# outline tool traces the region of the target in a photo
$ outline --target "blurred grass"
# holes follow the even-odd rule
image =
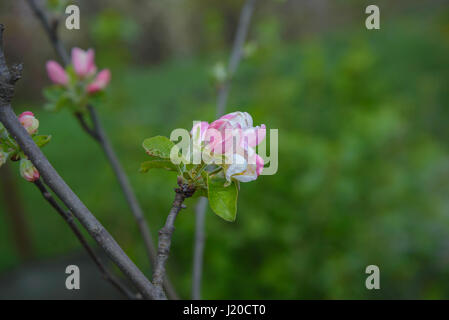
[[[252,113],[255,123],[279,129],[279,172],[273,176],[263,176],[258,181],[241,186],[237,221],[232,224],[223,221],[209,212],[207,218],[207,239],[204,270],[204,298],[269,298],[449,298],[449,290],[443,280],[449,278],[449,204],[447,192],[449,186],[448,117],[449,50],[447,13],[436,13],[425,16],[407,16],[385,25],[377,32],[345,30],[318,37],[312,36],[297,44],[284,44],[271,34],[254,56],[244,61],[233,82],[228,111],[242,110]],[[172,173],[155,171],[144,175],[138,173],[139,164],[146,159],[140,143],[146,138],[158,134],[169,135],[173,128],[190,128],[193,120],[213,120],[215,109],[215,94],[209,79],[209,71],[219,56],[174,60],[154,68],[112,66],[113,80],[107,105],[101,106],[99,111],[140,200],[154,236],[162,225],[171,204],[176,179]],[[109,167],[97,146],[79,128],[74,118],[67,112],[53,114],[33,108],[41,122],[40,132],[53,134],[53,141],[43,150],[60,174],[118,241],[135,262],[148,272],[148,265],[138,231]],[[50,209],[31,184],[19,181],[38,254],[42,259],[80,248],[76,240],[58,216]],[[178,218],[169,265],[171,277],[184,298],[190,296],[195,200],[190,199],[186,210]],[[13,248],[5,216],[0,205],[0,272],[19,264]],[[381,291],[365,290],[365,266],[377,264],[381,271]],[[26,110],[28,104],[16,109]]]

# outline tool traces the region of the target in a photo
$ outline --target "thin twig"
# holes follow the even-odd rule
[[[25,129],[20,123],[10,104],[14,94],[14,84],[16,80],[20,78],[20,68],[8,68],[4,56],[2,39],[4,27],[0,23],[0,121],[16,141],[24,153],[31,161],[40,173],[44,181],[81,223],[98,244],[106,253],[109,257],[142,294],[144,298],[151,299],[163,298],[153,285],[129,258],[115,240],[71,189],[56,171]]]
[[[57,34],[58,20],[50,21],[45,11],[33,0],[27,0],[28,3],[36,17],[39,19],[47,34],[57,54],[62,60],[65,65],[69,64],[70,60],[69,56],[67,52],[61,42],[60,42]]]
[[[202,277],[203,261],[203,257],[205,241],[205,224],[206,214],[208,203],[207,198],[201,197],[197,203],[196,210],[195,232],[194,247],[193,275],[192,280],[192,299],[196,300],[200,300],[201,288]]]
[[[253,13],[256,0],[246,0],[246,1],[241,11],[233,46],[228,65],[228,76],[226,81],[219,88],[216,107],[216,114],[217,118],[224,114],[231,84],[231,80],[239,65],[243,52],[243,47],[245,43],[249,28],[251,19]],[[196,217],[195,240],[194,249],[193,272],[192,299],[197,300],[201,299],[201,283],[204,251],[205,235],[205,219],[207,208],[207,198],[201,198],[196,208]]]
[[[178,180],[179,188],[175,188],[175,198],[173,202],[172,207],[169,213],[164,226],[159,232],[158,253],[157,257],[156,264],[153,276],[153,284],[158,290],[162,292],[162,283],[166,273],[165,269],[165,265],[170,253],[171,240],[174,229],[174,223],[177,216],[181,209],[186,208],[183,204],[185,199],[192,196],[195,191],[195,188],[191,186],[182,183],[182,180]]]
[[[131,209],[133,215],[143,239],[145,249],[148,257],[153,268],[157,258],[156,249],[148,225],[144,216],[143,211],[137,199],[127,176],[106,134],[104,129],[99,120],[96,109],[88,105],[89,113],[93,125],[92,129],[87,123],[84,114],[80,113],[75,114],[81,126],[94,140],[98,142],[105,154],[107,159],[111,165],[127,202]],[[57,22],[51,23],[44,10],[37,4],[35,0],[27,0],[34,13],[41,22],[55,50],[63,62],[64,65],[68,65],[70,62],[69,56],[61,41],[58,36],[57,29]],[[164,282],[164,287],[170,299],[179,299],[176,291],[167,276]]]
[[[66,222],[69,226],[81,244],[87,252],[99,269],[103,276],[105,280],[109,281],[112,285],[118,289],[121,293],[129,299],[135,299],[138,297],[134,294],[112,274],[108,271],[106,267],[101,260],[90,246],[75,222],[73,217],[70,211],[65,211],[58,203],[47,189],[40,179],[37,179],[34,183],[41,193],[44,198],[58,213]]]
[[[91,129],[84,116],[81,112],[77,112],[76,111],[75,116],[78,120],[78,121],[85,132],[89,134],[94,140],[98,141],[100,138],[95,130]]]

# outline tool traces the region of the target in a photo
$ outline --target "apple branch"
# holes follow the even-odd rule
[[[40,173],[44,181],[80,222],[97,243],[144,297],[148,299],[161,299],[165,298],[153,285],[130,259],[115,240],[71,189],[57,172],[28,133],[19,122],[17,117],[12,108],[11,101],[14,95],[14,88],[15,82],[21,78],[22,65],[14,65],[9,69],[6,63],[3,46],[3,36],[4,26],[0,24],[0,120],[4,126],[19,145],[24,153],[31,161]]]
[[[58,203],[47,189],[43,182],[39,179],[34,182],[34,183],[41,193],[44,198],[66,222],[81,244],[88,254],[92,259],[99,269],[103,276],[105,280],[107,280],[125,296],[129,299],[135,299],[138,297],[134,294],[124,285],[112,274],[107,270],[107,268],[101,260],[90,246],[78,227],[70,211],[65,211]]]

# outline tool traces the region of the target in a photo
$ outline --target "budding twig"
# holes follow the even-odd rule
[[[27,0],[30,7],[35,15],[40,21],[46,32],[51,42],[53,47],[57,54],[65,65],[69,64],[70,61],[69,56],[63,45],[59,39],[57,32],[57,28],[58,24],[56,21],[51,22],[46,13],[34,0]]]
[[[174,223],[177,216],[181,209],[186,208],[183,203],[185,199],[191,197],[195,191],[194,187],[182,183],[182,179],[178,181],[179,188],[175,189],[175,198],[173,202],[172,207],[169,213],[164,226],[159,232],[158,253],[153,278],[153,283],[157,290],[162,291],[162,283],[165,276],[165,265],[169,255],[172,235],[174,230]]]
[[[107,268],[101,260],[90,246],[78,227],[74,220],[73,216],[70,211],[65,211],[58,203],[47,189],[43,183],[39,178],[34,183],[41,193],[44,198],[58,213],[66,222],[69,226],[81,244],[87,252],[99,269],[105,279],[111,283],[115,287],[125,296],[129,299],[135,299],[138,297],[134,294],[112,274],[107,270]]]
[[[89,115],[93,124],[91,128],[86,121],[85,115],[80,113],[75,114],[81,126],[94,140],[98,142],[105,154],[107,159],[111,165],[127,202],[137,223],[140,232],[142,236],[145,248],[151,264],[154,269],[154,264],[156,260],[156,249],[147,223],[140,205],[137,199],[126,174],[122,167],[118,158],[107,136],[103,127],[100,122],[96,109],[91,106],[88,106]],[[57,33],[57,22],[52,23],[43,9],[37,4],[35,0],[27,0],[35,15],[41,22],[51,43],[64,65],[68,65],[70,62],[69,56]],[[170,299],[178,299],[177,293],[167,277],[164,282],[164,287]]]

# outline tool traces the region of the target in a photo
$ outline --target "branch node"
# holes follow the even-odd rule
[[[10,82],[11,84],[15,84],[16,82],[22,78],[23,64],[21,63],[17,63],[19,64],[13,64],[10,69]]]

